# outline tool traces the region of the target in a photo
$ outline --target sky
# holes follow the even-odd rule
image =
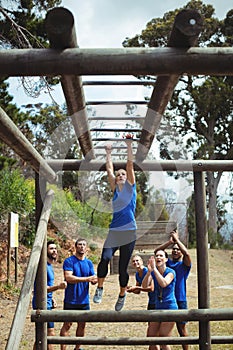
[[[141,31],[152,18],[161,17],[167,12],[182,7],[188,3],[188,1],[180,0],[120,0],[116,1],[106,0],[63,0],[62,5],[71,11],[75,17],[77,38],[79,46],[83,48],[112,47],[122,47],[122,43],[126,37],[131,37],[141,33]],[[213,5],[216,11],[216,16],[220,19],[224,18],[229,9],[233,9],[233,3],[229,0],[209,0],[202,3]]]
[[[62,6],[68,9],[73,13],[75,20],[75,26],[78,44],[80,48],[118,48],[122,47],[122,42],[128,37],[132,37],[141,32],[152,18],[161,17],[167,12],[182,7],[188,3],[188,1],[180,0],[121,0],[116,1],[106,0],[63,0]],[[86,101],[91,100],[142,100],[148,92],[144,87],[134,87],[130,88],[128,87],[110,88],[112,87],[102,88],[85,87],[85,94]],[[11,78],[11,87],[10,92],[14,95],[14,100],[18,105],[43,102],[52,103],[49,95],[44,92],[36,99],[31,98],[24,93],[20,80]],[[232,0],[209,0],[202,3],[214,5],[215,11],[216,18],[223,19],[229,10],[233,8]],[[54,100],[58,103],[64,103],[64,94],[59,86],[52,93]],[[181,188],[176,188],[178,194],[179,200],[184,198],[185,194],[189,194],[186,188],[184,193],[185,184],[181,182],[178,186]],[[169,179],[162,177],[162,179],[156,179],[161,182],[161,186],[167,186],[166,181],[171,182],[171,178]],[[133,77],[120,77],[124,80],[133,80]],[[95,77],[95,79],[107,79],[107,77]],[[82,77],[88,80],[93,79],[93,77]],[[119,81],[119,77],[113,77]],[[116,107],[113,108],[117,111]]]
[[[128,37],[132,37],[141,32],[152,18],[161,17],[167,12],[183,7],[189,1],[179,0],[123,0],[114,1],[108,0],[63,0],[61,6],[65,7],[73,13],[75,20],[75,26],[78,44],[80,48],[118,48],[122,47],[122,42]],[[85,94],[86,99],[95,99],[99,100],[112,92],[111,99],[115,97],[122,99],[126,98],[137,100],[144,97],[145,93],[143,86],[129,89],[128,87],[111,89],[109,87],[100,89],[86,88]],[[16,78],[11,79],[11,87],[10,91],[14,97],[14,101],[19,105],[30,103],[51,102],[49,95],[43,91],[38,98],[34,99],[25,94],[20,80]],[[220,19],[224,18],[226,14],[233,6],[230,0],[209,0],[202,3],[213,5],[216,11],[216,16]],[[56,102],[64,102],[64,97],[61,88],[57,88],[51,93]],[[127,76],[121,79],[129,80]],[[87,81],[93,77],[86,77]]]

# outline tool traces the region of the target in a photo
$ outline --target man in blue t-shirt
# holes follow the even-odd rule
[[[58,290],[61,289],[65,289],[67,285],[68,284],[64,281],[63,281],[58,284],[54,285],[54,272],[52,264],[56,262],[58,254],[56,245],[54,241],[51,240],[47,242],[47,310],[52,310],[55,306],[56,308],[56,302],[54,298],[53,297],[53,292]],[[37,286],[35,282],[34,288],[34,292],[32,302],[33,309],[37,309],[38,307],[36,300],[37,290],[38,288],[38,294],[40,291],[40,285],[37,289]],[[55,322],[48,322],[47,325],[47,335],[50,336],[55,336],[54,323]],[[48,344],[48,350],[53,350],[54,348],[53,344]],[[34,350],[36,349],[36,345],[35,343],[33,348]]]
[[[94,268],[92,261],[86,258],[87,247],[87,243],[85,239],[79,238],[75,243],[75,254],[64,260],[63,267],[65,280],[67,281],[67,287],[65,291],[64,306],[64,310],[90,310],[89,291],[89,283],[93,284],[97,284],[97,276],[95,275]],[[60,336],[69,336],[69,330],[72,326],[72,322],[64,322],[60,332]],[[83,337],[85,332],[85,322],[78,322],[77,324],[76,337]],[[63,344],[61,346],[61,350],[65,350],[67,345]],[[80,350],[80,343],[73,349]]]
[[[178,233],[175,229],[171,233],[169,241],[166,242],[158,247],[156,247],[156,251],[161,249],[165,249],[172,245],[172,253],[171,259],[169,258],[166,265],[176,271],[176,279],[175,294],[179,310],[180,309],[187,309],[186,285],[186,281],[190,272],[191,266],[191,258],[189,253],[187,249],[184,244],[180,241]],[[188,336],[187,328],[186,326],[186,322],[177,322],[176,324],[178,332],[181,337]],[[188,345],[184,344],[186,345],[182,345],[183,350],[188,350]]]

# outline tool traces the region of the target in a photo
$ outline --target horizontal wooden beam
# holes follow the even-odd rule
[[[206,321],[233,320],[233,308],[229,308],[211,309],[206,309],[173,310],[129,310],[118,313],[114,311],[105,310],[97,311],[79,311],[55,310],[57,311],[40,310],[32,311],[31,316],[31,322],[47,322],[51,321],[58,322],[79,322],[149,322],[162,322],[175,321],[179,322],[184,321]]]
[[[48,339],[48,344],[71,344],[75,345],[75,344],[79,343],[83,345],[106,345],[104,346],[114,345],[118,346],[123,345],[156,345],[163,345],[163,344],[167,345],[188,344],[199,344],[199,338],[197,337],[138,337],[130,337],[121,335],[119,338],[115,337],[109,337],[105,336],[101,337],[73,337],[75,336],[68,337],[50,336],[46,339]]]
[[[226,171],[230,172],[233,171],[233,160],[195,160],[191,161],[187,160],[162,160],[158,161],[154,160],[147,161],[139,162],[134,162],[134,169],[137,171],[163,171],[186,172],[216,171]],[[106,166],[105,161],[101,161],[93,160],[89,162],[82,160],[77,160],[62,159],[58,160],[47,160],[49,166],[56,171],[60,170],[69,171],[73,170],[82,171],[106,171]],[[114,167],[117,170],[126,167],[126,161],[114,161],[113,159]]]
[[[71,344],[76,345],[74,344],[80,343],[84,345],[106,345],[104,346],[115,345],[119,346],[122,345],[156,345],[154,344],[160,345],[164,345],[193,344],[199,344],[200,342],[199,337],[190,337],[192,336],[184,337],[124,337],[122,336],[118,338],[116,337],[76,337],[72,336],[70,337],[48,336],[48,344]],[[211,344],[233,344],[233,336],[211,336]]]
[[[51,76],[64,75],[146,75],[150,74],[155,76],[158,75],[184,74],[193,75],[233,75],[233,47],[222,48],[218,47],[204,48],[199,48],[195,47],[188,49],[165,47],[167,48],[139,48],[85,49],[75,48],[62,50],[44,49],[24,49],[0,50],[0,76],[41,76],[46,75]]]

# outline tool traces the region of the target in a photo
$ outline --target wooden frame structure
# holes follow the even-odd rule
[[[198,48],[194,47],[203,24],[201,16],[194,10],[181,11],[176,17],[167,48],[143,49],[138,48],[126,49],[79,49],[76,40],[73,14],[63,8],[55,8],[48,12],[46,19],[46,26],[51,49],[0,50],[0,75],[16,76],[61,75],[61,82],[68,109],[83,156],[82,160],[55,160],[45,161],[18,129],[4,111],[0,108],[0,138],[14,150],[20,157],[28,162],[36,172],[36,199],[38,230],[43,219],[43,205],[46,185],[46,181],[56,183],[57,179],[56,170],[79,170],[82,164],[82,170],[93,170],[104,171],[106,165],[96,159],[95,149],[88,119],[81,75],[104,75],[109,74],[120,75],[145,75],[150,74],[159,76],[156,81],[142,126],[140,138],[137,147],[135,165],[135,170],[166,171],[193,171],[194,181],[197,233],[198,291],[198,310],[183,312],[162,312],[165,318],[176,320],[181,317],[199,321],[199,338],[175,339],[141,339],[128,341],[119,339],[114,341],[119,345],[128,344],[149,344],[151,340],[161,344],[165,341],[173,344],[198,343],[200,350],[211,350],[211,340],[216,343],[233,343],[233,337],[221,337],[211,338],[209,321],[215,318],[233,320],[233,308],[226,310],[209,310],[209,284],[208,243],[206,221],[204,171],[233,171],[233,161],[149,161],[145,159],[151,147],[158,126],[180,76],[184,74],[233,75],[233,48]],[[77,315],[81,319],[94,322],[94,312],[80,314],[66,313],[62,311],[53,311],[47,314],[45,302],[46,294],[46,284],[45,277],[46,257],[40,241],[41,255],[38,274],[41,278],[42,292],[38,299],[41,306],[41,312],[32,314],[32,321],[37,323],[36,340],[37,349],[47,350],[47,343],[58,343],[75,344],[78,339],[67,339],[47,338],[45,323],[49,320],[76,320]],[[21,310],[23,293],[20,297],[6,350],[18,349],[20,338],[19,320],[18,316]],[[106,320],[114,322],[130,320],[132,315],[128,312],[119,313],[106,313]],[[157,313],[145,311],[138,314],[138,318],[146,321],[159,319]],[[37,238],[42,236],[42,242],[46,241],[45,226],[42,232],[37,233],[32,252],[36,249]],[[99,340],[82,339],[82,343],[91,344],[101,344]],[[29,284],[31,289],[35,275],[35,263],[29,263],[29,270],[34,266],[34,271]],[[125,166],[125,162],[114,162],[116,168]],[[21,292],[26,293],[24,287]],[[62,20],[63,26],[59,25]]]

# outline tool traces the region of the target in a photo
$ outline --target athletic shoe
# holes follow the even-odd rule
[[[122,297],[119,296],[117,301],[115,305],[115,311],[119,311],[123,308],[126,297],[126,294]]]
[[[97,287],[95,293],[94,297],[93,298],[93,302],[96,303],[100,303],[102,302],[103,288],[101,288]]]

